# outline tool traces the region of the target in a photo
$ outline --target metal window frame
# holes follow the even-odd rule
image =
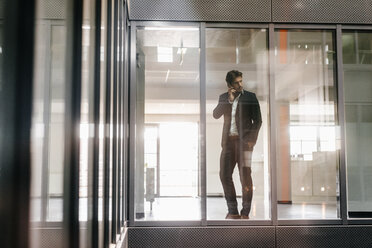
[[[79,194],[79,176],[80,142],[80,132],[79,128],[81,109],[81,89],[82,41],[82,28],[83,0],[69,0],[67,3],[67,34],[66,53],[66,74],[65,117],[65,130],[64,173],[64,191],[63,212],[64,216],[63,220],[64,230],[64,242],[68,247],[77,248],[79,247]]]
[[[129,171],[129,219],[128,226],[199,226],[203,225],[202,220],[180,221],[137,221],[135,218],[135,198],[134,196],[135,184],[134,180],[135,176],[135,161],[136,153],[135,149],[136,139],[136,131],[135,127],[136,121],[136,84],[133,82],[136,82],[136,49],[137,51],[136,37],[137,29],[145,27],[165,27],[176,26],[174,27],[184,26],[200,28],[201,22],[164,22],[142,21],[139,22],[131,21],[131,32],[130,51],[131,55],[130,62],[130,81],[129,85],[130,89],[130,122],[130,139],[131,141],[129,149],[130,158]],[[201,192],[201,208],[205,208],[203,197],[206,193]],[[203,149],[203,145],[200,145],[201,152]],[[202,128],[200,128],[200,135],[202,135]],[[200,118],[203,118],[201,114]]]
[[[327,25],[305,24],[274,24],[272,32],[273,45],[275,45],[275,35],[274,37],[275,30],[284,29],[289,30],[312,30],[323,31],[325,30],[333,32],[333,43],[336,49],[339,47],[339,42],[340,38],[337,33],[337,25]],[[344,214],[342,214],[346,212],[341,208],[341,214],[340,218],[330,219],[280,219],[277,217],[274,221],[278,226],[295,225],[322,225],[333,224],[337,225],[346,223]],[[339,61],[337,60],[343,57],[338,56],[335,59],[336,64],[334,67],[335,80],[335,87],[339,87],[338,79],[340,81],[340,73],[342,76],[342,71],[340,72]],[[339,92],[335,92],[337,93],[337,98],[336,117],[337,119],[337,114],[341,114],[339,109],[340,105],[340,100]],[[344,167],[342,164],[342,158],[339,162],[340,168],[338,172],[340,175],[344,174]],[[344,194],[340,198],[340,207],[345,206],[346,198]],[[273,98],[273,104],[275,101],[275,81],[273,87],[274,87]],[[275,136],[276,134],[276,122],[272,128]],[[277,197],[276,189],[272,187],[274,196]],[[275,163],[275,173],[273,176],[276,182],[276,160]],[[342,190],[342,183],[340,178],[339,180],[340,186],[340,190]],[[342,125],[343,119],[340,118],[339,125]],[[344,151],[340,150],[340,158]],[[272,57],[273,66],[275,66],[275,62]],[[275,115],[273,115],[273,119],[270,121],[275,121]],[[273,72],[273,77],[275,77],[275,68]],[[277,202],[271,202],[275,204],[277,208]],[[276,146],[276,143],[271,145]],[[274,155],[276,157],[276,151]],[[342,53],[342,46],[341,51]]]
[[[359,31],[368,31],[372,32],[372,25],[337,25],[338,37],[338,41],[340,45],[340,49],[341,53],[337,53],[338,57],[338,61],[341,66],[340,69],[341,74],[337,76],[339,76],[339,93],[340,97],[339,101],[340,115],[339,117],[341,122],[340,128],[342,153],[341,154],[342,158],[341,159],[343,168],[343,172],[340,176],[343,183],[341,190],[341,194],[343,193],[346,199],[343,207],[342,208],[346,220],[343,219],[343,224],[350,225],[372,225],[372,218],[348,218],[347,185],[347,165],[346,156],[347,152],[346,147],[346,128],[345,105],[344,76],[342,50],[342,37],[343,31],[347,32],[352,31],[358,32]]]
[[[94,74],[93,85],[94,89],[93,112],[94,126],[93,149],[93,162],[92,171],[93,175],[92,194],[92,200],[93,204],[92,208],[92,232],[91,243],[93,248],[98,248],[100,240],[99,237],[99,167],[100,145],[100,115],[101,79],[100,81],[101,73],[100,66],[101,54],[100,50],[101,46],[101,18],[102,4],[101,0],[95,0],[95,24],[94,37],[95,41],[94,56]]]
[[[109,217],[110,208],[110,154],[111,150],[110,145],[111,131],[110,133],[111,125],[111,68],[112,58],[111,54],[112,44],[112,0],[107,0],[106,19],[107,29],[106,36],[106,78],[105,76],[106,84],[105,109],[105,116],[104,139],[104,147],[105,151],[104,168],[104,211],[103,209],[104,214],[103,218],[104,224],[104,242],[104,247],[109,247],[111,238],[111,229]]]
[[[128,199],[127,182],[128,182],[127,178],[129,167],[128,153],[129,133],[129,83],[128,85],[129,79],[129,43],[130,35],[128,15],[127,9],[128,5],[127,1],[124,0],[124,16],[123,20],[124,22],[124,90],[123,97],[124,111],[123,115],[124,123],[123,121],[124,132],[123,136],[124,156],[123,180],[122,184],[123,196],[123,204],[122,208],[123,214],[123,225],[125,228],[128,218],[127,210],[128,208]]]
[[[199,47],[200,51],[199,60],[199,67],[200,79],[199,83],[200,91],[199,104],[200,110],[199,117],[200,115],[199,128],[199,145],[200,149],[199,154],[199,177],[201,193],[201,226],[207,226],[207,200],[206,196],[207,188],[207,180],[206,157],[206,92],[207,94],[206,85],[206,22],[201,22],[199,29]]]
[[[113,11],[113,32],[112,37],[113,41],[112,46],[112,66],[113,72],[112,76],[113,90],[113,98],[112,102],[113,106],[112,121],[112,129],[113,127],[112,137],[112,190],[111,221],[111,243],[117,243],[117,202],[118,198],[117,196],[118,192],[117,187],[118,182],[117,178],[118,166],[118,72],[117,54],[118,50],[117,48],[118,42],[118,0],[114,0]]]
[[[240,29],[266,29],[267,48],[268,53],[270,46],[269,40],[270,41],[269,33],[270,24],[248,23],[206,23],[204,34],[204,40],[206,36],[206,29],[235,29],[233,30]],[[248,220],[250,221],[244,220],[210,220],[206,219],[205,221],[207,226],[238,226],[236,225],[243,226],[268,226],[273,224],[273,219],[266,219]],[[271,88],[271,84],[272,80],[268,74],[269,91]],[[271,151],[270,140],[271,134],[271,130],[267,130],[269,131],[269,143],[268,141],[269,148]],[[204,71],[206,71],[206,58],[200,63],[204,64]],[[271,173],[272,167],[272,161],[269,161],[269,169]],[[206,76],[201,84],[205,87],[206,81]],[[206,106],[206,96],[201,104]],[[273,205],[274,204],[270,203],[271,209],[273,209]],[[270,73],[270,64],[269,64],[268,69],[269,67],[268,73]],[[206,52],[206,46],[204,45],[205,54]],[[269,109],[269,114],[273,112]],[[270,186],[270,192],[272,192],[271,185]],[[270,62],[270,56],[267,60]],[[206,162],[204,166],[206,170]],[[206,56],[206,54],[203,55]]]
[[[118,141],[119,147],[119,156],[118,177],[118,215],[117,227],[120,235],[122,224],[122,203],[123,193],[122,189],[123,167],[124,164],[123,159],[123,117],[124,107],[123,103],[124,87],[124,80],[123,71],[124,71],[123,58],[123,11],[122,13],[123,7],[123,0],[119,0],[119,6],[118,8],[119,16],[118,20],[119,24],[119,42],[118,40],[119,48],[119,59],[118,63],[119,67],[119,84],[120,88],[119,93],[119,112],[118,110],[119,118],[119,143]]]
[[[342,30],[372,30],[372,26],[330,24],[325,25],[321,24],[276,24],[272,23],[266,24],[244,23],[210,23],[200,22],[200,40],[201,44],[200,63],[200,84],[201,96],[200,100],[202,106],[205,99],[205,52],[203,48],[205,49],[205,28],[264,28],[268,30],[269,52],[269,87],[270,95],[269,99],[270,129],[269,131],[270,159],[271,194],[271,220],[239,221],[218,221],[206,220],[206,209],[205,205],[206,195],[202,196],[202,219],[197,221],[136,221],[134,217],[134,186],[133,181],[130,182],[129,201],[130,217],[129,225],[134,227],[139,226],[143,227],[148,226],[188,226],[253,225],[272,225],[277,226],[300,225],[325,225],[372,224],[372,219],[348,219],[347,212],[347,192],[345,150],[345,134],[341,133],[341,148],[339,151],[340,197],[339,205],[341,214],[339,218],[331,219],[278,219],[277,207],[276,176],[276,130],[275,115],[272,109],[275,99],[275,62],[274,58],[275,36],[275,30],[281,29],[296,30],[329,30],[333,32],[333,41],[337,50],[335,61],[337,63],[334,68],[336,77],[335,84],[337,92],[337,110],[338,124],[341,128],[341,132],[345,132],[345,121],[343,77],[342,54]],[[148,26],[166,27],[171,26],[197,26],[197,23],[192,22],[132,21],[131,24],[131,76],[130,81],[131,93],[130,97],[131,99],[130,106],[135,108],[135,100],[133,100],[135,92],[136,72],[135,68],[136,34],[137,27]],[[135,154],[130,152],[131,156],[129,165],[130,173],[133,179],[134,173]],[[130,137],[133,143],[135,139],[133,130],[135,123],[135,115],[131,115],[131,127]],[[201,156],[205,147],[205,140],[200,140]],[[201,122],[204,120],[205,116],[204,110],[201,105]],[[205,129],[201,123],[200,133],[202,138],[205,133]],[[205,195],[204,183],[205,179],[201,178],[201,183],[202,191]],[[202,165],[201,174],[204,173],[205,165]],[[205,163],[202,155],[201,164]]]
[[[275,28],[274,24],[270,24],[269,27],[269,80],[269,107],[270,123],[269,146],[270,146],[269,150],[270,158],[269,157],[270,165],[270,180],[271,184],[270,187],[271,191],[270,193],[271,215],[272,225],[278,225],[277,195],[277,189],[276,191],[277,181],[277,174],[276,170],[277,166],[276,161],[277,161],[276,156],[276,121],[274,108],[275,102],[275,40],[275,34],[274,32]]]
[[[136,94],[136,38],[136,34],[137,26],[136,22],[131,22],[130,29],[130,37],[129,50],[130,56],[129,58],[130,64],[129,96],[129,104],[131,107],[129,110],[129,148],[128,148],[130,156],[129,157],[129,171],[127,179],[128,179],[128,216],[128,225],[132,227],[135,223],[135,209],[134,211],[135,197],[134,193],[135,191],[135,184],[134,180],[135,174],[136,150]]]

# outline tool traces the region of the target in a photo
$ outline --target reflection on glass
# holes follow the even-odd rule
[[[371,67],[372,61],[372,32],[356,31],[354,32],[343,32],[342,37],[343,42],[344,82],[345,110],[346,124],[346,144],[348,205],[349,217],[354,218],[372,217],[372,184],[370,179],[372,174],[371,155],[370,151],[372,136],[372,71]]]
[[[63,173],[64,151],[64,120],[65,114],[64,110],[65,102],[65,50],[66,46],[65,44],[66,30],[65,26],[51,26],[51,48],[50,95],[50,108],[49,131],[49,140],[48,173],[48,204],[47,221],[63,221]]]
[[[80,247],[92,247],[91,240],[92,231],[89,227],[88,223],[92,223],[93,211],[93,190],[91,186],[93,185],[93,168],[94,122],[94,55],[94,49],[95,25],[93,16],[94,14],[94,6],[88,1],[84,1],[83,19],[82,28],[82,46],[81,85],[80,134],[80,153],[79,176],[79,199],[80,243]]]
[[[136,124],[137,132],[135,194],[135,211],[137,220],[200,220],[200,200],[198,184],[199,178],[199,111],[200,107],[199,60],[199,28],[187,27],[146,27],[137,31],[137,120]]]
[[[268,142],[268,53],[267,33],[265,29],[206,29],[207,81],[207,99],[206,103],[207,111],[206,121],[207,177],[207,218],[211,220],[225,219],[227,213],[231,214],[228,218],[237,218],[241,214],[252,219],[270,219],[269,187]],[[235,136],[230,137],[231,118],[234,100],[228,103],[228,86],[226,81],[227,71],[236,70],[242,72],[242,88],[246,91],[236,95],[236,128]],[[228,106],[229,110],[221,112],[217,117],[214,113],[222,106]],[[236,202],[231,184],[231,178],[235,184]],[[242,183],[240,182],[239,168],[241,168]],[[238,153],[242,153],[242,159],[238,158]],[[237,149],[232,148],[235,143]],[[238,81],[239,77],[233,77]],[[232,168],[236,168],[233,174]]]
[[[40,247],[42,243],[48,246],[54,246],[51,244],[45,244],[40,227],[45,228],[47,222],[53,222],[58,226],[62,226],[63,216],[63,193],[64,153],[65,89],[65,64],[66,42],[66,29],[64,17],[58,14],[65,13],[64,4],[59,5],[52,15],[47,16],[49,10],[47,6],[40,1],[36,1],[37,11],[35,23],[34,71],[32,127],[31,134],[31,151],[32,155],[31,170],[30,225],[31,229],[30,238],[30,247]],[[56,18],[56,14],[59,20],[50,20]]]
[[[335,71],[333,33],[329,31],[303,31],[275,30],[275,114],[277,128],[276,132],[277,146],[277,183],[278,219],[330,219],[339,217],[337,200],[339,195],[338,182],[338,154],[336,144],[336,107],[337,99],[334,73]]]
[[[106,15],[107,11],[107,5],[106,1],[101,1],[101,32],[100,43],[101,47],[100,52],[100,85],[99,124],[99,161],[98,184],[98,241],[98,247],[102,248],[105,242],[101,242],[104,238],[104,223],[103,219],[104,211],[104,175],[105,153],[105,141],[104,128],[105,124],[106,94],[106,63],[107,59],[106,50],[106,41],[107,19]]]

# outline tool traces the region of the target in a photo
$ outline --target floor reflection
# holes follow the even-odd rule
[[[152,211],[150,202],[145,202],[145,217],[137,220],[140,221],[180,221],[201,220],[201,199],[189,197],[165,197],[163,198],[156,198],[152,205]],[[321,202],[319,203],[314,203],[278,204],[278,219],[284,219],[294,220],[301,219],[337,219],[337,203],[332,203]],[[227,210],[224,197],[207,197],[207,220],[224,220]],[[252,203],[252,207],[250,216],[250,220],[270,220],[270,204],[267,202],[255,200]],[[61,221],[63,213],[62,209],[63,205],[62,199],[53,199],[49,199],[47,221]],[[40,221],[41,208],[40,199],[32,199],[31,216],[31,221]],[[87,200],[81,198],[79,203],[80,205],[80,221],[85,221],[87,218]],[[241,198],[238,198],[238,206],[241,206]],[[100,219],[103,217],[100,214]]]

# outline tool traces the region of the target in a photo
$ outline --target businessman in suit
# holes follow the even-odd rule
[[[253,186],[251,174],[251,163],[253,148],[256,143],[258,134],[262,123],[261,114],[259,103],[254,93],[247,91],[243,89],[242,73],[235,70],[227,72],[226,79],[228,90],[229,91],[219,96],[219,102],[213,112],[213,118],[218,119],[223,116],[224,120],[221,145],[222,149],[220,160],[220,177],[223,187],[228,209],[228,213],[225,219],[249,219],[249,215],[251,207],[251,203],[253,194]],[[232,178],[233,171],[237,163],[238,164],[241,186],[242,184],[242,208],[239,215],[234,184]]]

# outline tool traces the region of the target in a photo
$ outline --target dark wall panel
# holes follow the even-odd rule
[[[305,23],[341,23],[364,24],[368,24],[372,23],[372,0],[272,0],[272,12],[273,22]]]
[[[318,227],[312,226],[314,227],[277,227],[277,247],[281,248],[294,247],[307,247],[328,248],[355,247],[361,248],[365,247],[368,248],[372,247],[372,226],[346,226]]]
[[[271,19],[271,0],[129,0],[129,16],[131,20],[167,20],[190,21],[215,21],[238,22],[269,22]]]
[[[170,247],[175,248],[193,247],[206,248],[226,247],[233,248],[266,247],[275,247],[275,227],[207,227],[205,228],[129,228],[129,247],[134,248],[144,248],[148,247],[155,248],[166,248]]]

